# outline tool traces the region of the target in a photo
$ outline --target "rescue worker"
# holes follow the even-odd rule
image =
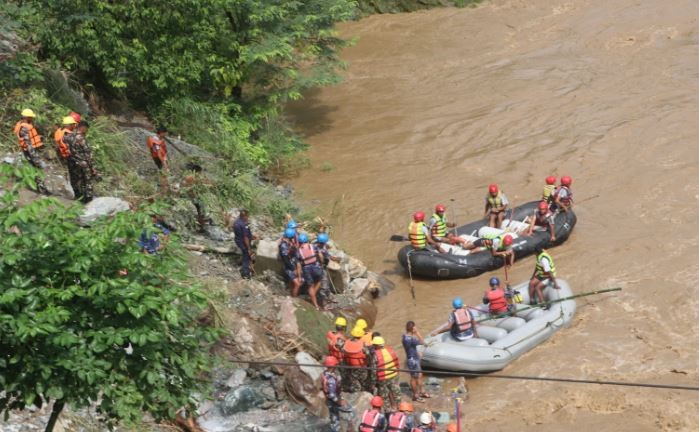
[[[447,425],[446,432],[456,432],[458,431],[456,423],[450,423]]]
[[[206,214],[203,201],[201,199],[201,195],[205,192],[205,188],[213,184],[202,175],[203,167],[197,163],[189,162],[184,166],[188,172],[184,177],[182,181],[182,194],[187,197],[195,208],[196,212],[196,221],[199,232],[204,232],[207,222],[211,224],[211,219],[206,217]]]
[[[279,246],[279,257],[282,262],[284,277],[287,281],[292,297],[298,297],[301,286],[301,275],[298,273],[296,256],[297,248],[295,244],[295,237],[296,233],[294,229],[286,228]]]
[[[347,323],[346,319],[340,315],[335,321],[335,330],[326,332],[326,338],[328,346],[329,355],[335,357],[338,361],[342,362],[343,358],[342,353],[342,348],[347,338],[345,334]]]
[[[54,140],[58,154],[62,163],[67,164],[70,153],[67,142],[65,142],[64,137],[73,133],[76,127],[78,122],[71,116],[67,116],[62,119],[62,127],[57,128],[54,134]]]
[[[327,356],[324,361],[325,369],[321,375],[321,386],[326,399],[326,403],[329,412],[330,428],[331,432],[340,432],[340,415],[341,407],[347,404],[341,395],[342,383],[342,378],[335,372],[336,367],[339,363],[335,357],[331,356]]]
[[[435,206],[435,212],[430,219],[428,227],[432,237],[436,242],[452,244],[458,244],[462,247],[468,243],[468,241],[460,237],[449,231],[449,228],[453,228],[457,225],[452,222],[448,222],[446,218],[446,207],[440,204]]]
[[[550,233],[549,241],[554,243],[556,239],[555,234],[555,229],[554,214],[550,211],[548,203],[546,201],[542,201],[538,204],[538,208],[536,213],[528,218],[529,227],[526,236],[532,236],[535,226],[540,226],[545,228]]]
[[[413,429],[413,432],[436,432],[436,427],[435,422],[433,416],[428,412],[423,412],[420,416],[420,425],[416,428]]]
[[[371,347],[374,334],[368,327],[368,324],[366,320],[362,318],[356,320],[355,326],[360,328],[363,330],[364,334],[361,339],[367,347]]]
[[[508,295],[502,287],[499,278],[495,277],[491,277],[489,281],[490,289],[485,292],[483,299],[483,303],[489,305],[489,313],[492,315],[499,315],[512,311],[511,302],[508,301]]]
[[[459,341],[467,340],[478,336],[476,328],[476,323],[470,311],[464,307],[461,297],[457,297],[452,300],[452,305],[454,309],[449,316],[448,322],[430,335],[433,336],[449,331],[452,337]]]
[[[429,250],[442,252],[438,242],[433,239],[429,229],[424,222],[425,214],[420,211],[413,213],[413,222],[410,223],[408,229],[410,243],[414,250]]]
[[[399,405],[399,410],[388,414],[387,419],[387,431],[396,432],[411,432],[415,426],[415,420],[413,414],[413,405],[407,402],[401,402]]]
[[[363,413],[360,424],[358,428],[358,432],[378,432],[376,431],[384,432],[386,429],[386,419],[381,410],[383,406],[383,399],[379,396],[375,396],[370,400],[371,408]]]
[[[529,290],[530,304],[535,305],[537,304],[537,297],[539,302],[544,302],[543,290],[547,282],[550,280],[554,289],[560,289],[560,288],[556,280],[556,268],[552,257],[542,246],[538,245],[535,250],[537,254],[536,257],[536,264],[535,269],[529,284]]]
[[[386,346],[383,337],[379,336],[374,336],[372,343],[374,350],[376,373],[376,383],[378,394],[385,400],[390,401],[390,409],[396,411],[401,400],[401,393],[399,385],[398,370],[400,366],[398,357],[392,347]]]
[[[422,372],[420,364],[420,357],[416,347],[419,345],[424,345],[424,339],[415,325],[414,321],[408,321],[406,324],[406,330],[402,337],[402,344],[406,354],[407,364],[410,371],[410,385],[413,395],[413,400],[419,402],[423,402],[425,397],[431,397],[424,390],[422,380]]]
[[[296,222],[292,219],[287,223],[286,228],[286,229],[290,229],[294,230],[294,238],[293,238],[295,246],[298,247],[299,245],[298,239],[299,233],[299,226],[297,222]]]
[[[345,341],[343,347],[341,348],[344,364],[351,367],[348,371],[348,391],[353,393],[361,391],[366,380],[367,370],[362,368],[367,367],[367,351],[365,345],[360,339],[364,334],[363,330],[355,326],[350,333],[350,339]]]
[[[14,125],[13,132],[17,138],[21,150],[26,160],[33,166],[41,170],[44,170],[44,164],[41,160],[40,156],[40,152],[43,148],[43,143],[41,137],[34,125],[36,114],[30,109],[23,109],[21,112],[21,119]],[[35,180],[38,192],[44,194],[48,195],[49,193],[44,184],[40,176],[36,176]]]
[[[318,250],[313,244],[309,243],[307,235],[303,233],[299,235],[299,241],[300,245],[296,253],[297,263],[297,274],[302,275],[305,282],[308,286],[308,293],[316,310],[320,310],[319,304],[317,299],[317,295],[323,274],[321,266],[323,263],[323,256],[319,254]]]
[[[75,132],[64,136],[63,140],[67,145],[69,153],[68,162],[69,175],[75,198],[84,203],[90,202],[93,198],[93,181],[98,175],[91,150],[86,138],[86,134],[89,128],[88,122],[82,119],[78,124]]]
[[[505,233],[493,238],[480,238],[466,246],[467,249],[483,248],[480,250],[489,250],[492,256],[500,256],[504,259],[505,265],[509,267],[513,265],[515,261],[515,255],[512,248],[513,236],[507,233]]]
[[[235,243],[240,249],[242,253],[241,272],[241,276],[245,279],[251,279],[252,268],[250,264],[254,263],[254,253],[252,250],[252,242],[258,238],[252,234],[249,224],[249,211],[242,209],[233,225],[233,229],[235,238]]]
[[[488,190],[488,194],[485,199],[485,212],[484,217],[488,219],[488,226],[500,229],[505,216],[505,212],[509,204],[509,202],[506,196],[499,188],[497,184],[490,184]]]
[[[548,202],[551,196],[555,190],[556,189],[556,185],[555,185],[557,178],[554,176],[548,176],[545,180],[546,184],[543,189],[542,193],[541,200],[544,201]]]
[[[570,188],[573,179],[569,176],[562,176],[560,180],[560,186],[556,190],[553,195],[553,202],[555,206],[555,210],[566,212],[569,211],[572,206],[573,200],[573,194]]]
[[[319,295],[321,299],[321,303],[326,308],[332,301],[331,296],[334,289],[331,291],[332,282],[329,275],[327,268],[330,261],[341,262],[340,258],[332,255],[330,251],[329,243],[329,235],[324,232],[317,233],[315,244],[323,258],[323,262],[322,267],[323,273],[320,285]]]
[[[168,132],[165,127],[161,126],[156,129],[156,136],[149,135],[146,141],[147,147],[155,164],[159,170],[163,169],[168,170],[167,148],[166,137]]]
[[[169,240],[170,230],[162,217],[155,214],[151,215],[152,227],[156,229],[144,229],[141,234],[138,242],[141,252],[146,254],[153,255],[164,249]]]

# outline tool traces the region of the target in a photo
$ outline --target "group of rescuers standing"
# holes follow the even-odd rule
[[[335,330],[327,332],[328,354],[324,361],[325,368],[321,380],[330,414],[331,431],[340,431],[340,412],[348,409],[346,401],[342,399],[341,389],[351,392],[366,390],[375,394],[371,401],[371,408],[363,412],[358,430],[362,432],[379,431],[397,431],[412,432],[437,430],[435,419],[429,412],[423,412],[416,421],[413,415],[413,404],[402,401],[398,380],[399,360],[394,350],[386,344],[379,332],[368,330],[366,320],[358,319],[353,329],[347,334],[347,320],[339,316],[335,322]],[[446,221],[446,207],[438,204],[428,226],[424,221],[425,214],[417,211],[409,228],[410,240],[414,249],[428,249],[441,252],[439,243],[457,244],[466,249],[484,248],[493,254],[509,258],[509,265],[513,264],[512,237],[506,234],[493,238],[482,238],[470,243],[448,231],[456,225]],[[549,231],[551,241],[555,241],[554,216],[557,211],[569,211],[572,205],[571,177],[563,176],[557,188],[555,176],[549,176],[535,215],[529,217],[527,235],[531,235],[537,225]],[[422,402],[428,395],[423,389],[420,362],[417,346],[425,342],[413,321],[408,321],[402,339],[408,365],[413,401]],[[449,332],[454,339],[461,341],[478,336],[476,319],[460,297],[453,299],[448,321],[429,336]],[[554,289],[559,289],[554,261],[550,254],[541,247],[536,247],[536,267],[529,284],[529,296],[533,305],[544,301],[543,290],[549,281]],[[483,299],[491,315],[496,316],[516,313],[516,303],[521,302],[517,292],[504,289],[498,277],[491,277]],[[485,214],[491,227],[500,228],[509,202],[497,185],[490,185],[486,201]],[[447,425],[446,432],[457,431],[456,423]],[[338,365],[344,366],[338,372]]]

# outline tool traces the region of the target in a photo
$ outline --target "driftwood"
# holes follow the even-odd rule
[[[191,251],[196,251],[206,253],[230,254],[234,254],[238,255],[241,254],[239,248],[235,247],[228,248],[211,246],[196,244],[183,244],[184,248]]]

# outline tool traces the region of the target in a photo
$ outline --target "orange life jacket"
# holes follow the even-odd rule
[[[160,139],[159,137],[149,136],[147,139],[147,146],[150,151],[152,157],[155,158],[164,159],[167,154],[166,144],[164,140]]]
[[[387,431],[398,431],[402,432],[406,428],[407,416],[403,411],[398,411],[391,414],[390,413]]]
[[[371,409],[365,411],[362,417],[362,420],[359,426],[359,432],[373,432],[377,430],[381,412],[375,409]]]
[[[310,243],[304,243],[297,249],[301,257],[301,262],[302,266],[312,265],[317,263],[317,257],[316,252],[313,247]]]
[[[389,347],[380,348],[375,350],[376,365],[377,371],[377,379],[381,381],[393,378],[398,375],[395,369],[399,369],[399,360],[394,350]],[[386,370],[379,370],[384,369]]]
[[[58,128],[54,134],[54,140],[61,156],[65,159],[69,157],[71,153],[70,152],[69,146],[65,143],[64,139],[67,134],[74,133],[70,130],[65,128]]]
[[[359,339],[368,347],[372,346],[373,334],[373,332],[367,332]]]
[[[344,349],[343,357],[346,364],[350,366],[366,366],[366,356],[363,350],[364,348],[364,343],[360,340],[347,340],[344,345],[343,351]]]
[[[339,339],[346,341],[347,338],[342,334],[332,331],[327,331],[326,337],[328,344],[328,350],[330,355],[336,358],[341,362],[343,357],[342,353],[339,348],[337,348],[336,344]]]
[[[21,120],[17,122],[13,130],[18,139],[20,147],[24,151],[28,150],[26,144],[20,135],[20,131],[23,127],[29,130],[29,135],[31,144],[33,148],[38,148],[43,146],[41,139],[34,125]]]
[[[489,309],[491,313],[502,313],[508,311],[508,306],[504,291],[502,288],[498,288],[494,290],[489,290],[486,292],[486,296],[489,301]]]
[[[467,310],[463,308],[459,308],[454,310],[453,314],[454,318],[454,325],[456,333],[461,333],[466,331],[472,328],[471,317]]]

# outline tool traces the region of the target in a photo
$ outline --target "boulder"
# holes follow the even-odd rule
[[[238,322],[230,323],[227,318],[225,321],[230,330],[230,337],[237,347],[240,353],[251,357],[248,358],[264,357],[269,355],[273,352],[269,346],[269,341],[266,335],[266,331],[257,323],[247,318],[239,316]]]
[[[295,359],[301,370],[312,379],[314,383],[319,384],[323,368],[319,367],[307,366],[303,366],[301,365],[310,364],[316,366],[320,366],[319,362],[309,354],[305,352],[298,352],[295,357]]]
[[[277,317],[279,331],[285,333],[292,335],[303,335],[304,347],[311,354],[319,357],[325,354],[327,345],[325,337],[328,330],[332,328],[332,321],[320,311],[315,310],[315,308],[307,302],[298,298],[284,297],[279,302]]]
[[[130,209],[129,203],[118,198],[112,197],[97,197],[85,206],[82,214],[79,218],[79,223],[84,226],[89,225],[101,217],[106,216],[112,216],[120,212],[127,211]]]
[[[226,232],[218,226],[214,225],[206,225],[204,229],[204,234],[210,239],[217,242],[231,241],[234,237],[232,235]]]
[[[236,413],[247,411],[253,408],[258,407],[267,401],[266,397],[254,387],[246,385],[234,389],[225,396],[222,408],[224,413],[227,415],[232,415]]]
[[[395,284],[391,281],[385,277],[381,275],[370,271],[366,273],[370,283],[368,289],[371,293],[373,298],[386,295],[395,288]]]
[[[51,195],[58,196],[71,200],[75,198],[73,189],[70,183],[64,176],[60,175],[51,174],[47,174],[44,180],[44,184],[47,189],[51,194]]]
[[[299,334],[299,329],[295,314],[296,310],[296,306],[292,297],[285,297],[279,302],[278,313],[279,330],[282,332],[292,334]]]
[[[351,430],[357,430],[360,422],[361,422],[361,417],[365,410],[370,409],[370,403],[373,396],[370,392],[359,392],[355,393],[343,393],[343,398],[347,400],[354,412],[353,418],[356,423],[352,425]]]
[[[247,373],[246,373],[245,369],[236,369],[233,374],[229,377],[225,383],[226,386],[232,389],[236,388],[242,385],[245,381],[247,377]]]
[[[357,278],[352,280],[349,286],[349,292],[354,298],[358,298],[362,296],[368,288],[370,283],[369,279],[363,278]]]
[[[282,269],[281,262],[278,258],[278,243],[276,240],[262,239],[258,241],[256,252],[257,256],[255,265],[256,271],[261,272],[268,270],[276,272],[281,272]]]
[[[324,395],[317,384],[307,375],[297,367],[292,367],[287,370],[284,375],[285,387],[287,391],[294,399],[303,403],[307,406],[308,410],[315,415],[321,417],[327,416],[327,408]]]
[[[349,275],[351,279],[360,278],[364,278],[367,273],[367,267],[359,260],[351,256],[350,256],[348,260],[348,269]]]

